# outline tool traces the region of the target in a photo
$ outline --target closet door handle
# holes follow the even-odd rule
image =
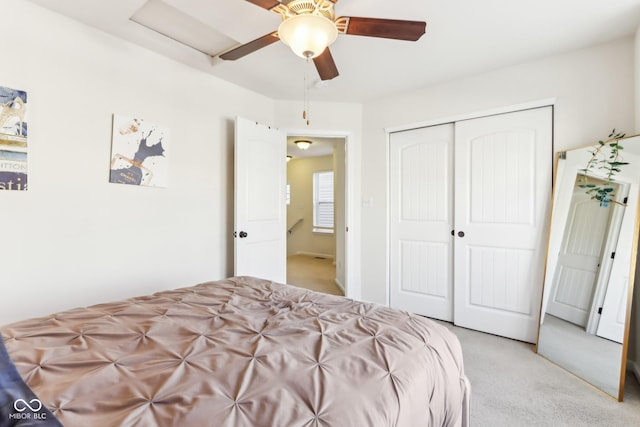
[[[458,234],[459,237],[464,237],[465,235],[466,234],[462,231],[459,231]]]
[[[239,236],[241,238],[246,238],[248,235],[248,233],[244,231],[240,231]]]

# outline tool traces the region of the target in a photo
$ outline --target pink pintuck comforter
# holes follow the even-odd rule
[[[40,399],[66,427],[113,426],[231,426],[235,427],[282,426],[376,427],[381,426],[452,426],[465,424],[465,395],[468,391],[459,342],[449,330],[425,318],[390,309],[253,278],[239,277],[137,298],[58,313],[47,317],[19,322],[0,328],[10,356],[23,378]]]

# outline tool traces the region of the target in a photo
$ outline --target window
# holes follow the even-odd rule
[[[333,233],[334,223],[334,176],[333,171],[327,171],[325,172],[317,172],[313,174],[313,197],[314,201],[313,224],[313,232]]]

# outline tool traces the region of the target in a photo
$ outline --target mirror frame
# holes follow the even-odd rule
[[[636,268],[636,263],[638,256],[638,245],[640,236],[640,187],[634,196],[638,199],[635,215],[636,215],[631,246],[629,279],[628,280],[624,333],[623,337],[619,381],[617,401],[622,402],[624,397],[624,392],[631,321],[631,313],[633,298]],[[539,353],[539,343],[541,324],[545,307],[545,293],[550,289],[551,283],[547,283],[547,271],[550,259],[549,254],[552,236],[552,230],[554,215],[556,212],[556,199],[558,188],[558,180],[559,164],[563,155],[570,151],[593,148],[598,144],[591,144],[557,152],[555,156],[553,187],[551,197],[552,201],[548,219],[548,228],[547,243],[543,281],[541,297],[540,310],[538,318],[538,329],[535,348],[535,352],[549,361],[554,362]],[[634,138],[640,139],[640,134],[636,134],[621,138],[616,141],[623,141]],[[597,389],[611,397],[616,398],[600,389]],[[615,141],[607,141],[608,144]],[[584,381],[588,383],[584,378],[580,378]],[[557,365],[563,369],[568,370],[561,366]],[[636,184],[640,186],[640,181]]]

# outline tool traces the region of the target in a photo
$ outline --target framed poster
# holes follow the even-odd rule
[[[27,92],[20,90],[0,86],[0,190],[12,190],[23,191],[27,190],[27,180],[28,176],[27,163]]]
[[[110,182],[123,184],[154,187],[168,187],[168,161],[169,133],[168,129],[152,124],[138,118],[132,118],[114,114],[113,119],[112,147],[110,173]]]

